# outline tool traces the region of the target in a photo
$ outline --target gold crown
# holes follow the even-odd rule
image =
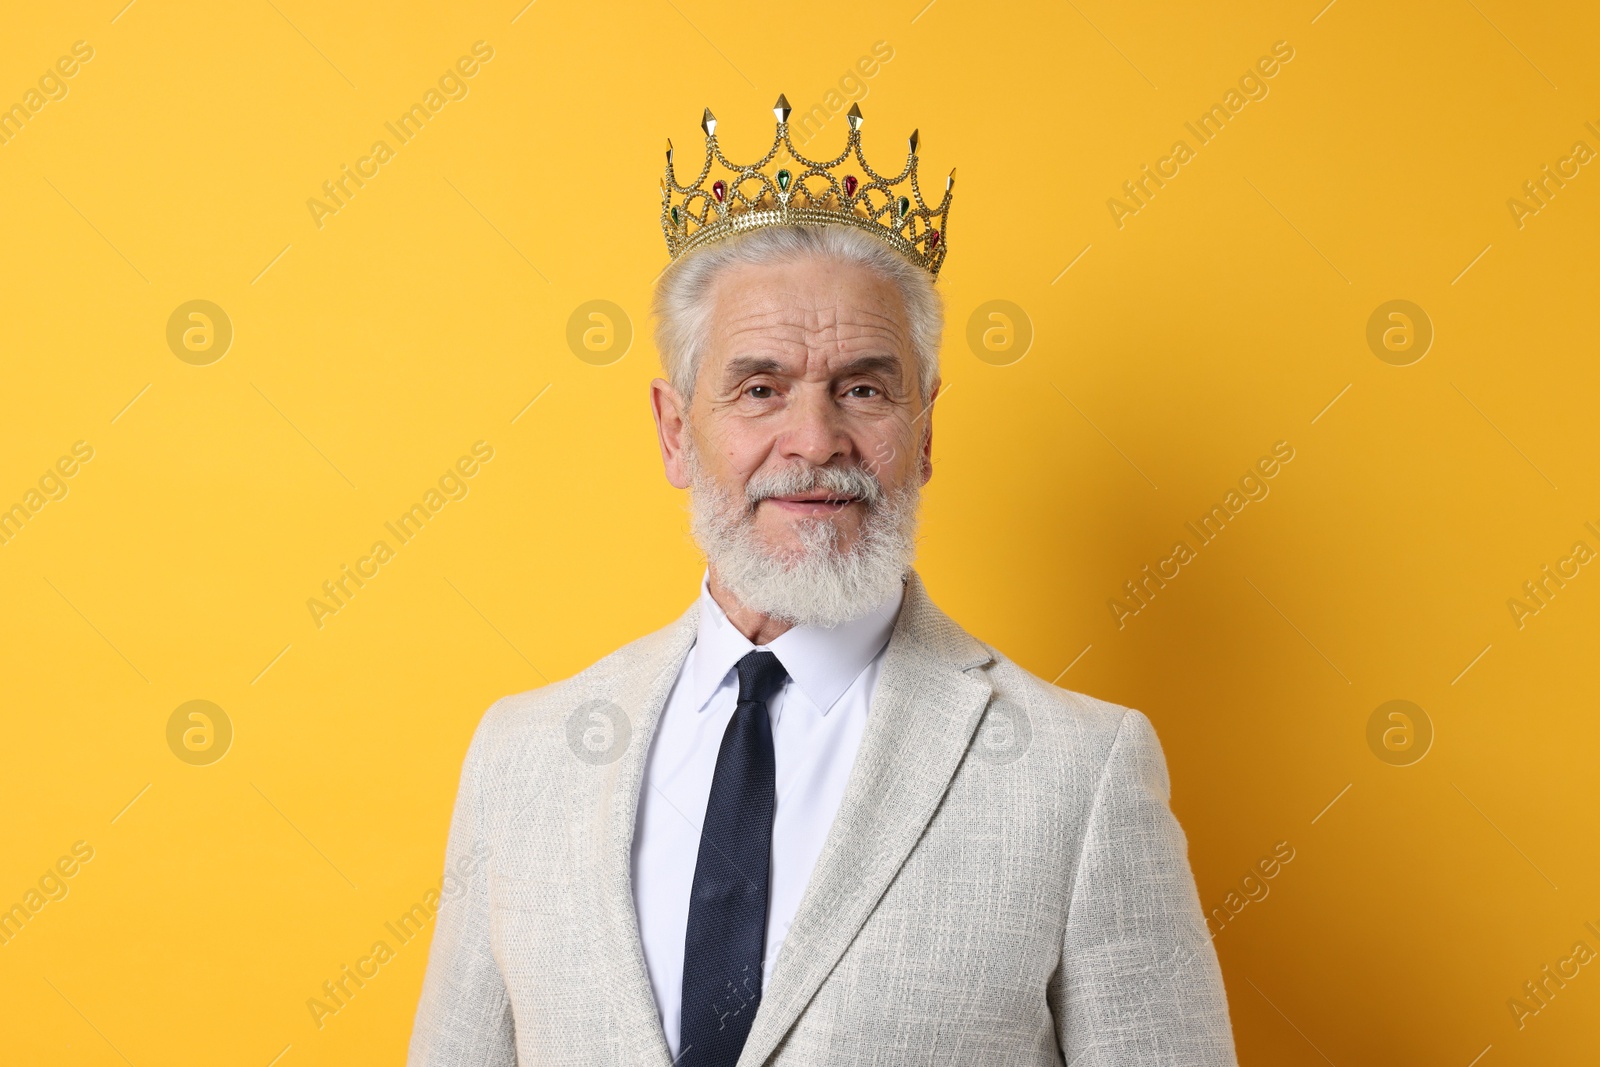
[[[848,110],[849,133],[844,151],[830,161],[814,161],[798,153],[789,138],[788,118],[792,109],[782,94],[773,109],[778,121],[773,146],[758,162],[741,166],[728,161],[717,144],[715,117],[707,107],[701,124],[706,136],[706,157],[698,177],[689,185],[678,185],[674,172],[672,144],[667,142],[661,221],[672,260],[696,248],[731,235],[773,225],[806,224],[846,224],[871,232],[936,278],[947,249],[946,226],[955,170],[946,179],[944,196],[937,206],[929,207],[921,195],[917,175],[918,131],[909,136],[909,155],[903,170],[892,179],[875,173],[862,154],[859,135],[863,120],[858,104]],[[707,184],[714,161],[730,173]],[[769,175],[766,168],[776,160],[794,166],[782,165]],[[858,167],[865,180],[852,173],[837,174]],[[781,149],[788,159],[778,160]],[[854,164],[844,167],[853,154]]]

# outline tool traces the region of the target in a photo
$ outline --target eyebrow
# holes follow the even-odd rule
[[[878,373],[899,381],[904,370],[900,357],[889,355],[871,355],[854,359],[839,368],[833,376],[837,378],[866,373]],[[724,382],[731,384],[757,374],[782,374],[785,367],[777,360],[769,357],[743,356],[731,359],[724,371]]]
[[[888,355],[872,355],[857,358],[842,366],[836,376],[843,377],[857,374],[878,373],[899,382],[903,373],[903,364],[898,356]]]
[[[724,371],[724,383],[731,384],[753,375],[765,373],[781,373],[783,369],[781,364],[775,359],[768,357],[742,356],[730,360]]]

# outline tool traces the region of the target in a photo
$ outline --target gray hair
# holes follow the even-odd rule
[[[918,373],[917,379],[922,401],[927,403],[938,375],[938,357],[943,325],[943,302],[929,273],[877,238],[852,226],[796,224],[766,227],[725,238],[688,253],[664,271],[657,284],[652,305],[656,344],[670,383],[686,400],[692,397],[698,368],[709,332],[714,283],[724,270],[734,265],[763,265],[785,260],[809,258],[833,259],[871,269],[894,285],[902,301]]]

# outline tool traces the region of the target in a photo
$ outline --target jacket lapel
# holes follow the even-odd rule
[[[992,691],[987,679],[968,670],[991,660],[990,652],[932,604],[919,577],[911,571],[902,608],[891,637],[867,721],[842,802],[785,941],[770,984],[764,993],[738,1065],[756,1067],[768,1059],[864,924],[933,815],[972,738]]]
[[[621,1060],[661,1067],[670,1067],[672,1060],[663,1032],[644,956],[632,892],[631,855],[639,796],[649,748],[662,711],[683,662],[697,635],[698,601],[676,621],[647,639],[638,657],[618,656],[616,673],[600,684],[610,690],[599,695],[617,701],[631,722],[631,736],[623,755],[610,767],[611,777],[603,784],[595,811],[598,885],[603,944],[600,974],[596,975],[619,1020],[623,1038],[631,1047]],[[584,904],[579,890],[578,907]]]

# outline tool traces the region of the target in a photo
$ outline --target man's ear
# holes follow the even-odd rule
[[[935,378],[932,388],[932,396],[929,401],[925,415],[925,424],[920,447],[919,463],[921,472],[921,484],[926,485],[933,475],[933,467],[931,458],[933,439],[933,414],[934,404],[942,387],[942,379]]]
[[[690,486],[684,451],[684,441],[689,431],[686,416],[687,403],[667,380],[656,378],[650,384],[651,405],[658,433],[658,439],[667,481],[680,490]]]

